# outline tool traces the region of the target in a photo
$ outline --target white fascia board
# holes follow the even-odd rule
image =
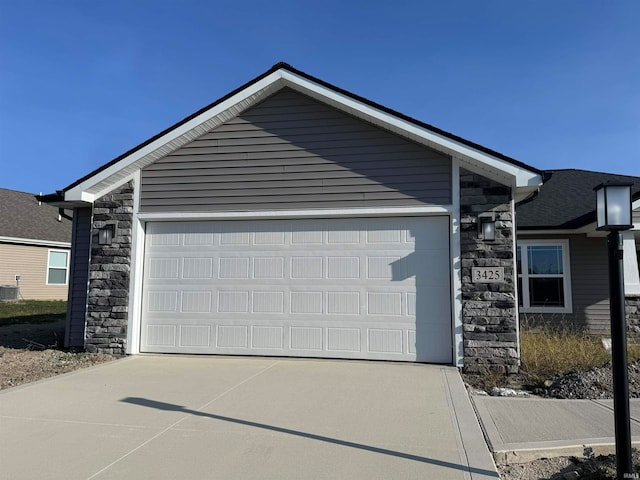
[[[146,221],[187,221],[210,220],[273,219],[339,217],[381,217],[404,216],[447,215],[452,213],[452,206],[434,206],[432,207],[401,207],[346,209],[324,209],[302,210],[273,211],[207,212],[196,212],[142,213],[138,214],[138,219]]]
[[[517,230],[516,235],[518,237],[527,235],[536,236],[563,235],[579,235],[586,234],[588,237],[595,229],[595,223],[590,225],[584,226],[577,229],[551,229],[529,230]]]
[[[71,249],[71,243],[67,242],[52,241],[35,239],[29,239],[12,237],[0,236],[0,243],[7,243],[27,245],[38,246],[44,246],[51,247],[64,248]]]
[[[542,185],[542,180],[541,176],[533,172],[483,152],[457,141],[380,110],[335,91],[314,83],[298,75],[288,71],[282,71],[282,78],[293,87],[301,87],[309,95],[324,102],[328,102],[340,109],[359,114],[371,122],[394,131],[400,130],[408,136],[429,146],[437,146],[452,155],[456,154],[468,160],[474,160],[493,169],[501,171],[514,178],[516,187],[528,187]]]
[[[287,86],[358,117],[453,156],[459,156],[464,161],[475,165],[479,168],[496,171],[507,179],[513,179],[509,183],[516,187],[536,187],[542,184],[541,176],[531,171],[473,148],[462,143],[419,126],[409,121],[404,120],[288,71],[283,69],[276,71],[178,127],[69,190],[65,194],[65,200],[94,202],[97,192],[108,191],[113,184],[123,177],[131,175],[137,170],[170,153],[207,132],[255,104],[269,94]]]
[[[97,197],[96,192],[108,191],[113,184],[123,177],[128,177],[136,171],[206,133],[219,124],[237,115],[262,99],[264,95],[281,88],[281,71],[276,71],[252,85],[164,135],[158,139],[96,174],[69,190],[65,192],[65,200],[69,201],[80,200],[92,203]],[[110,181],[114,176],[116,181]]]

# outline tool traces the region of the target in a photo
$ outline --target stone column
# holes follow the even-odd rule
[[[89,352],[98,352],[124,355],[126,347],[131,256],[131,230],[133,214],[133,199],[134,185],[131,181],[94,201],[91,238],[91,254],[89,272],[89,283],[88,302],[85,335],[85,349]],[[114,233],[111,245],[98,245],[98,230],[108,225],[113,225]]]
[[[461,244],[463,346],[464,370],[471,373],[516,373],[518,369],[517,321],[515,300],[516,278],[514,270],[514,219],[511,207],[511,189],[480,175],[461,169],[460,177]],[[499,283],[473,283],[471,273],[473,267],[504,267],[504,280]],[[478,216],[486,213],[493,213],[496,221],[496,239],[491,243],[478,238]]]

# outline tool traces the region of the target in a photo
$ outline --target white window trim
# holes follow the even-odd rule
[[[573,313],[572,308],[571,274],[570,269],[570,262],[569,241],[566,239],[548,240],[517,240],[517,245],[521,250],[521,266],[522,272],[528,271],[528,257],[526,251],[526,247],[531,246],[562,246],[563,268],[563,282],[565,307],[553,307],[529,306],[530,301],[528,285],[529,275],[524,273],[518,275],[522,280],[522,306],[520,306],[520,312],[525,313]]]
[[[68,285],[69,281],[70,259],[70,250],[49,249],[47,259],[46,281],[46,285],[57,286]],[[65,283],[49,283],[49,271],[51,268],[60,269],[62,267],[53,267],[50,265],[51,253],[53,252],[66,253],[66,260],[67,258],[65,269]]]

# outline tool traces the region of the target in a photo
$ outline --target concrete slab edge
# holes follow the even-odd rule
[[[487,446],[483,433],[461,377],[457,369],[451,367],[443,368],[444,378],[449,396],[448,400],[452,410],[459,434],[458,441],[466,458],[466,462],[470,467],[467,477],[473,480],[493,478],[498,480],[499,477],[493,457]],[[484,474],[478,471],[495,472],[495,475]]]
[[[497,450],[502,450],[503,440],[493,420],[493,417],[488,409],[483,402],[478,402],[474,401],[474,397],[470,395],[470,401],[473,406],[476,415],[484,436],[484,438],[491,452],[495,452]]]
[[[615,442],[609,442],[599,443],[597,439],[591,439],[582,444],[569,444],[554,446],[525,447],[525,443],[520,448],[515,445],[513,449],[499,450],[493,452],[494,461],[500,465],[525,463],[544,458],[551,458],[565,456],[580,458],[586,458],[590,456],[610,455],[615,453]],[[636,448],[640,447],[640,439],[632,441],[632,446]]]
[[[613,399],[597,399],[591,401],[601,407],[607,410],[607,411],[614,412],[613,403]],[[640,418],[635,416],[634,415],[632,410],[630,413],[630,420],[635,423],[640,424]],[[630,406],[638,406],[640,403],[640,399],[635,399],[630,399]]]

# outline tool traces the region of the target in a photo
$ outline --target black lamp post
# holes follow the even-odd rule
[[[625,312],[622,239],[619,232],[632,228],[631,183],[608,182],[595,186],[597,210],[597,230],[605,230],[610,232],[607,237],[609,270],[610,308],[612,344],[612,362],[613,382],[617,478],[622,479],[633,478],[632,467],[630,417],[627,360],[626,329]]]

